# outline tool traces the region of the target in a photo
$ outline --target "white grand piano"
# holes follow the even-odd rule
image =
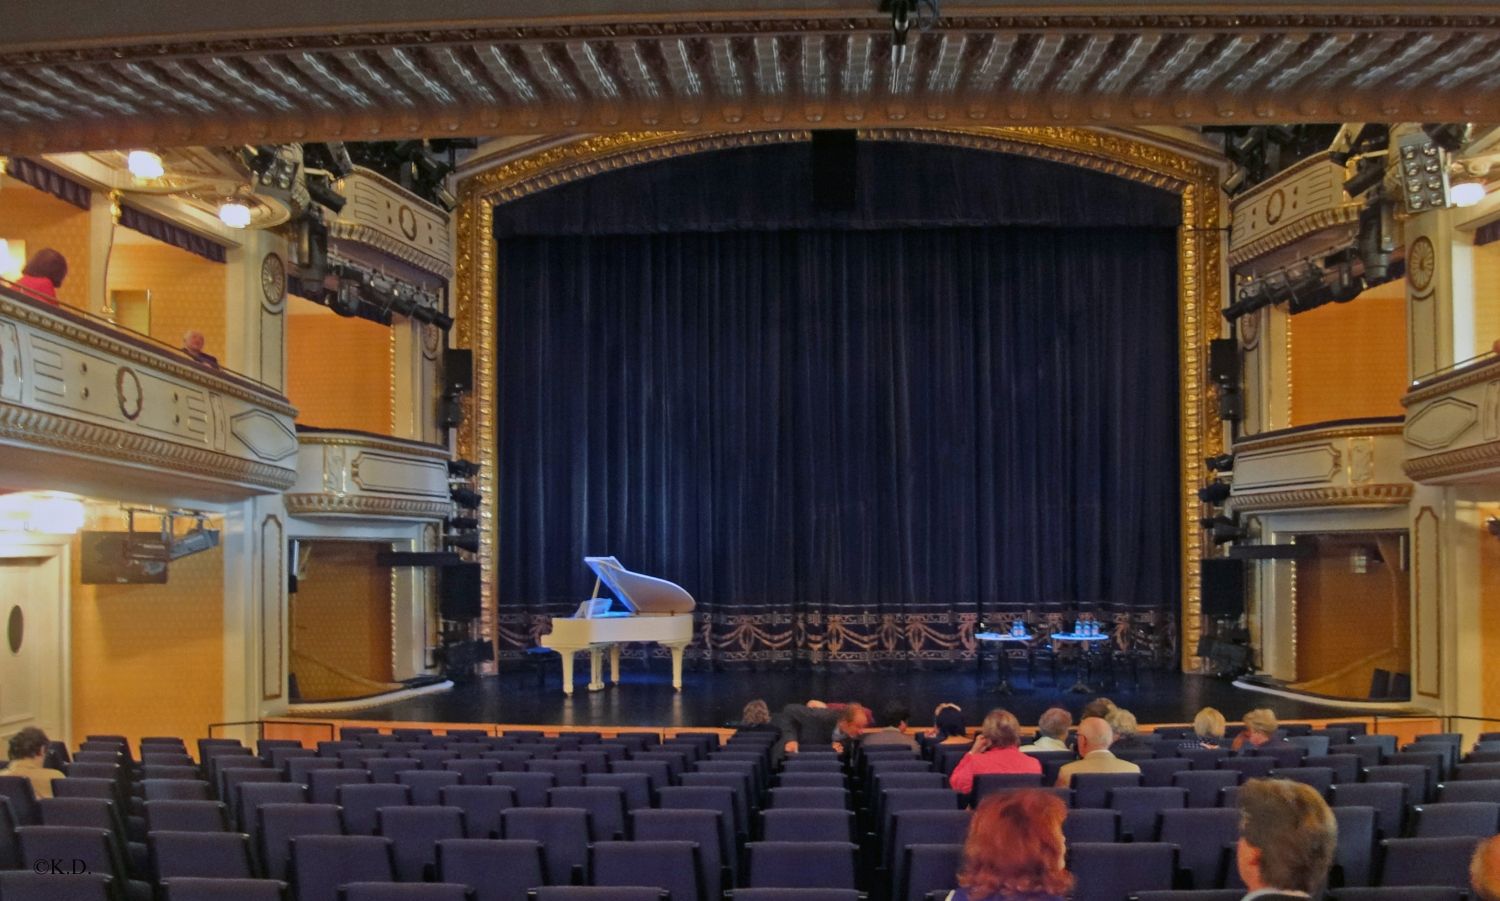
[[[673,687],[680,691],[683,655],[686,647],[692,640],[694,599],[681,587],[671,582],[626,570],[615,557],[585,557],[584,562],[597,574],[593,597],[582,603],[573,616],[552,618],[552,632],[540,637],[540,645],[558,651],[561,655],[564,693],[571,696],[574,689],[574,654],[586,648],[590,653],[591,677],[588,687],[591,692],[603,689],[602,654],[606,647],[610,652],[611,681],[618,685],[620,645],[627,642],[658,642],[671,650]],[[607,587],[611,595],[600,596],[600,586]],[[624,609],[613,609],[616,602]]]

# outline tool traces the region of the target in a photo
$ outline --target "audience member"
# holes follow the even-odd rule
[[[1019,751],[1020,725],[1015,716],[1003,709],[994,709],[987,715],[980,728],[980,733],[969,752],[964,755],[950,776],[949,783],[953,790],[966,794],[972,791],[974,777],[980,774],[1001,773],[1040,774],[1042,770],[1040,761]]]
[[[742,710],[741,723],[737,726],[738,731],[755,732],[780,732],[771,721],[771,717],[767,703],[761,699],[756,699],[747,703]]]
[[[1114,739],[1110,746],[1110,751],[1117,756],[1122,752],[1154,751],[1154,744],[1140,735],[1137,717],[1127,709],[1117,707],[1105,718],[1114,733]]]
[[[1080,713],[1079,717],[1080,721],[1087,718],[1093,717],[1104,719],[1117,707],[1111,699],[1104,697],[1100,697],[1087,702]]]
[[[1283,738],[1277,738],[1279,725],[1275,712],[1267,708],[1258,708],[1250,711],[1243,718],[1244,730],[1235,738],[1232,748],[1237,751],[1247,746],[1257,748],[1261,748],[1270,745],[1283,745],[1290,744]]]
[[[15,283],[29,293],[53,305],[60,305],[56,292],[61,286],[68,272],[68,265],[65,257],[59,252],[51,248],[43,248],[34,253],[23,269],[21,278]]]
[[[1491,836],[1478,845],[1471,860],[1470,875],[1475,898],[1479,901],[1500,901],[1500,836]]]
[[[205,352],[206,337],[200,332],[195,330],[189,330],[183,334],[183,350],[189,357],[202,366],[216,370],[220,368],[217,358]]]
[[[1063,708],[1055,707],[1044,711],[1038,722],[1038,738],[1032,743],[1021,747],[1022,752],[1049,751],[1064,751],[1069,750],[1066,739],[1073,722],[1071,713]]]
[[[917,749],[917,740],[906,732],[910,715],[910,709],[906,703],[898,700],[891,700],[883,709],[881,715],[881,729],[866,733],[860,738],[861,746],[899,745]]]
[[[1060,769],[1057,783],[1058,787],[1070,787],[1072,778],[1076,773],[1140,773],[1140,767],[1135,763],[1119,759],[1109,750],[1113,740],[1113,731],[1106,720],[1096,717],[1088,717],[1080,721],[1077,733],[1078,750],[1081,759],[1066,764]]]
[[[1072,887],[1073,877],[1065,868],[1065,842],[1061,827],[1068,811],[1065,804],[1053,794],[1039,791],[1015,791],[990,796],[978,806],[971,819],[958,878],[959,888],[949,896],[952,901],[1062,901]]]
[[[1260,901],[1275,899],[1310,898],[1323,887],[1332,863],[1337,841],[1337,825],[1331,810],[1319,793],[1307,785],[1282,779],[1253,779],[1243,785],[1239,793],[1240,835],[1236,850],[1238,873],[1249,891],[1245,898]]]
[[[1222,746],[1226,730],[1226,720],[1223,714],[1213,707],[1203,707],[1193,719],[1194,738],[1181,742],[1178,748],[1186,750],[1203,749],[1216,750]]]
[[[6,775],[24,776],[32,783],[34,794],[39,798],[49,798],[53,797],[52,780],[65,778],[64,772],[46,767],[44,763],[49,741],[45,732],[35,727],[27,727],[20,730],[10,738],[8,751],[9,763],[0,772]]]
[[[933,714],[934,726],[918,738],[923,745],[951,744],[968,742],[967,729],[960,706],[949,702],[943,702],[936,707]]]
[[[837,743],[836,739],[858,739],[869,723],[868,711],[857,702],[851,702],[840,708],[832,708],[826,705],[815,706],[810,702],[806,704],[789,704],[781,710],[779,728],[785,743],[783,749],[785,753],[796,754],[802,744],[820,745]]]

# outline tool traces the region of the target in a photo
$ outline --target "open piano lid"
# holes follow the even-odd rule
[[[684,589],[670,581],[629,571],[622,566],[615,557],[585,557],[584,561],[597,576],[598,582],[608,587],[612,593],[631,614],[650,615],[663,615],[689,613],[695,608],[695,601]],[[591,612],[593,616],[608,615],[595,606]],[[597,598],[599,588],[596,583],[595,594]]]

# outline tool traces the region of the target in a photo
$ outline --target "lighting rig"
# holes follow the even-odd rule
[[[879,0],[878,11],[889,14],[891,18],[892,34],[891,38],[892,62],[898,65],[906,62],[907,40],[911,28],[914,22],[919,29],[931,27],[939,17],[938,0]]]

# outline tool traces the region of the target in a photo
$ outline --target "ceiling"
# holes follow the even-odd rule
[[[1500,13],[1493,3],[1453,2],[1392,7],[1336,2],[1186,3],[944,4],[942,18],[910,33],[905,61],[893,58],[890,22],[869,1],[833,0],[819,4],[717,0],[553,0],[537,6],[457,0],[444,4],[445,22],[415,21],[410,3],[382,0],[335,4],[270,0],[240,5],[168,2],[146,6],[59,0],[7,9],[7,33],[0,41],[0,154],[137,146],[169,147],[302,140],[389,140],[409,137],[595,131],[973,125],[1111,125],[1366,121],[1500,121]]]

